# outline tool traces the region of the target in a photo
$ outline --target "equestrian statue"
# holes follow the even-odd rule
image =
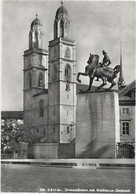
[[[116,84],[114,80],[117,76],[117,75],[120,71],[120,65],[115,66],[114,69],[110,67],[108,67],[111,63],[110,59],[105,50],[102,51],[102,52],[104,56],[103,59],[103,60],[100,64],[99,61],[99,56],[95,54],[92,55],[91,52],[89,58],[87,62],[88,64],[85,68],[85,73],[83,73],[79,72],[77,76],[77,81],[81,83],[81,80],[79,79],[80,75],[85,76],[89,76],[90,80],[89,87],[86,91],[82,91],[81,89],[81,92],[87,92],[91,90],[91,88],[93,81],[95,77],[98,78],[94,81],[99,81],[99,77],[101,79],[103,83],[98,87],[97,87],[96,91],[100,90],[101,88],[107,84],[107,81],[111,83],[111,86],[107,89],[105,90],[109,90],[115,86]]]

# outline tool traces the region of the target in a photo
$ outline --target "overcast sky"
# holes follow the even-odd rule
[[[135,8],[135,2],[117,1],[64,1],[64,5],[68,12],[71,21],[70,34],[70,39],[76,40],[77,46],[77,72],[84,70],[90,52],[100,55],[100,62],[102,59],[102,50],[106,49],[111,59],[112,63],[111,67],[113,67],[119,63],[120,49],[120,39],[122,40],[123,54],[123,73],[126,85],[135,80],[135,23],[136,19],[134,14]],[[60,5],[60,1],[49,1],[41,0],[43,1],[25,0],[16,1],[10,0],[8,1],[4,0],[2,6],[2,110],[22,110],[23,108],[23,58],[23,52],[28,49],[28,36],[31,23],[35,18],[36,11],[38,13],[38,17],[41,21],[43,25],[43,30],[45,34],[44,47],[48,50],[48,41],[53,40],[53,25],[56,12]],[[88,79],[82,79],[82,83],[88,83]]]

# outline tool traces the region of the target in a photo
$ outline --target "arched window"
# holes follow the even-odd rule
[[[71,68],[69,64],[67,64],[65,70],[65,74],[66,78],[70,78],[71,76]]]
[[[39,105],[39,116],[42,117],[44,116],[44,104],[43,100],[40,100]]]
[[[41,72],[39,75],[39,81],[38,85],[39,87],[43,87],[44,85],[44,76]]]
[[[71,56],[70,48],[68,46],[65,51],[65,56],[66,58],[70,58]]]
[[[71,132],[69,131],[69,127],[67,127],[67,133]]]
[[[32,77],[30,72],[28,75],[28,88],[31,88],[32,86]]]
[[[60,22],[60,37],[63,37],[64,25],[64,23],[62,19]]]

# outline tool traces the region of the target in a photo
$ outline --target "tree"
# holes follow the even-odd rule
[[[29,126],[26,127],[26,126],[21,123],[20,123],[14,119],[11,119],[8,123],[3,120],[2,119],[1,128],[1,152],[4,153],[10,153],[12,154],[18,152],[20,148],[20,142],[26,142],[30,144],[36,143],[40,142],[41,137],[37,131],[33,128]]]

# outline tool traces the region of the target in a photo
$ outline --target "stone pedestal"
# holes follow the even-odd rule
[[[62,159],[75,158],[75,140],[72,141],[72,142],[68,144],[64,143],[36,143],[32,145],[29,145],[28,148],[28,158],[31,159]]]
[[[76,119],[77,117],[76,130],[76,158],[116,158],[116,142],[120,142],[119,116],[119,106],[118,93],[117,93],[113,91],[109,91],[111,92],[84,93],[78,94],[77,103],[77,112]]]

